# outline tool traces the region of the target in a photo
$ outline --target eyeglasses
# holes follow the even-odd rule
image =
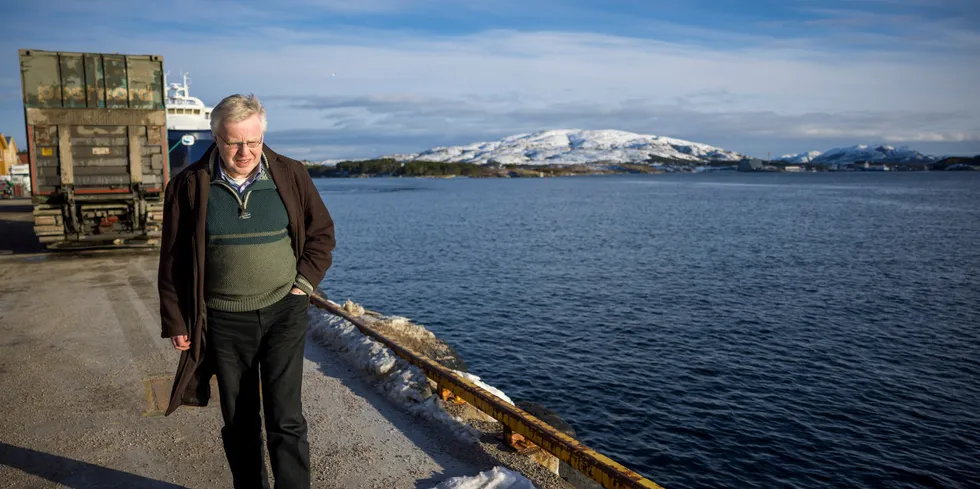
[[[219,135],[216,134],[223,144],[229,148],[234,147],[240,150],[244,146],[250,149],[254,149],[260,147],[262,144],[262,140],[253,141],[237,142],[229,142]]]

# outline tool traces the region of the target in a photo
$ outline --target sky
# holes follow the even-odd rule
[[[162,55],[172,78],[189,71],[192,94],[212,105],[231,93],[255,93],[268,108],[267,144],[283,154],[309,160],[364,158],[488,140],[547,129],[613,129],[688,139],[759,157],[861,144],[905,145],[932,155],[980,155],[980,3],[975,0],[695,0],[664,2],[653,0],[278,0],[273,2],[180,0],[166,2],[34,0],[8,5],[0,26],[0,131],[24,141],[18,49]]]

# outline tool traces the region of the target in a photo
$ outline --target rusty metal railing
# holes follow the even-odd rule
[[[352,323],[364,334],[385,345],[402,358],[419,368],[442,389],[474,406],[503,424],[506,435],[531,442],[594,480],[607,489],[663,489],[662,487],[609,458],[595,451],[573,438],[515,406],[505,402],[496,396],[429,358],[419,355],[373,329],[360,319],[351,315],[340,307],[314,294],[311,298],[312,304]]]

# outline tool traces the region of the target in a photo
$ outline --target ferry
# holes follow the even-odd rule
[[[182,73],[182,83],[171,83],[167,85],[167,97],[165,102],[168,137],[170,168],[170,176],[175,175],[194,162],[200,159],[213,142],[213,136],[210,129],[211,114],[213,107],[206,106],[201,99],[189,95],[188,73]]]

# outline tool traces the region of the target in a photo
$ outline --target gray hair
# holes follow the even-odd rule
[[[213,109],[211,113],[210,128],[213,133],[217,133],[218,129],[226,122],[239,122],[249,118],[256,114],[259,116],[263,135],[266,131],[267,127],[266,110],[257,97],[253,94],[243,95],[239,94],[235,94],[227,97],[220,101]]]

